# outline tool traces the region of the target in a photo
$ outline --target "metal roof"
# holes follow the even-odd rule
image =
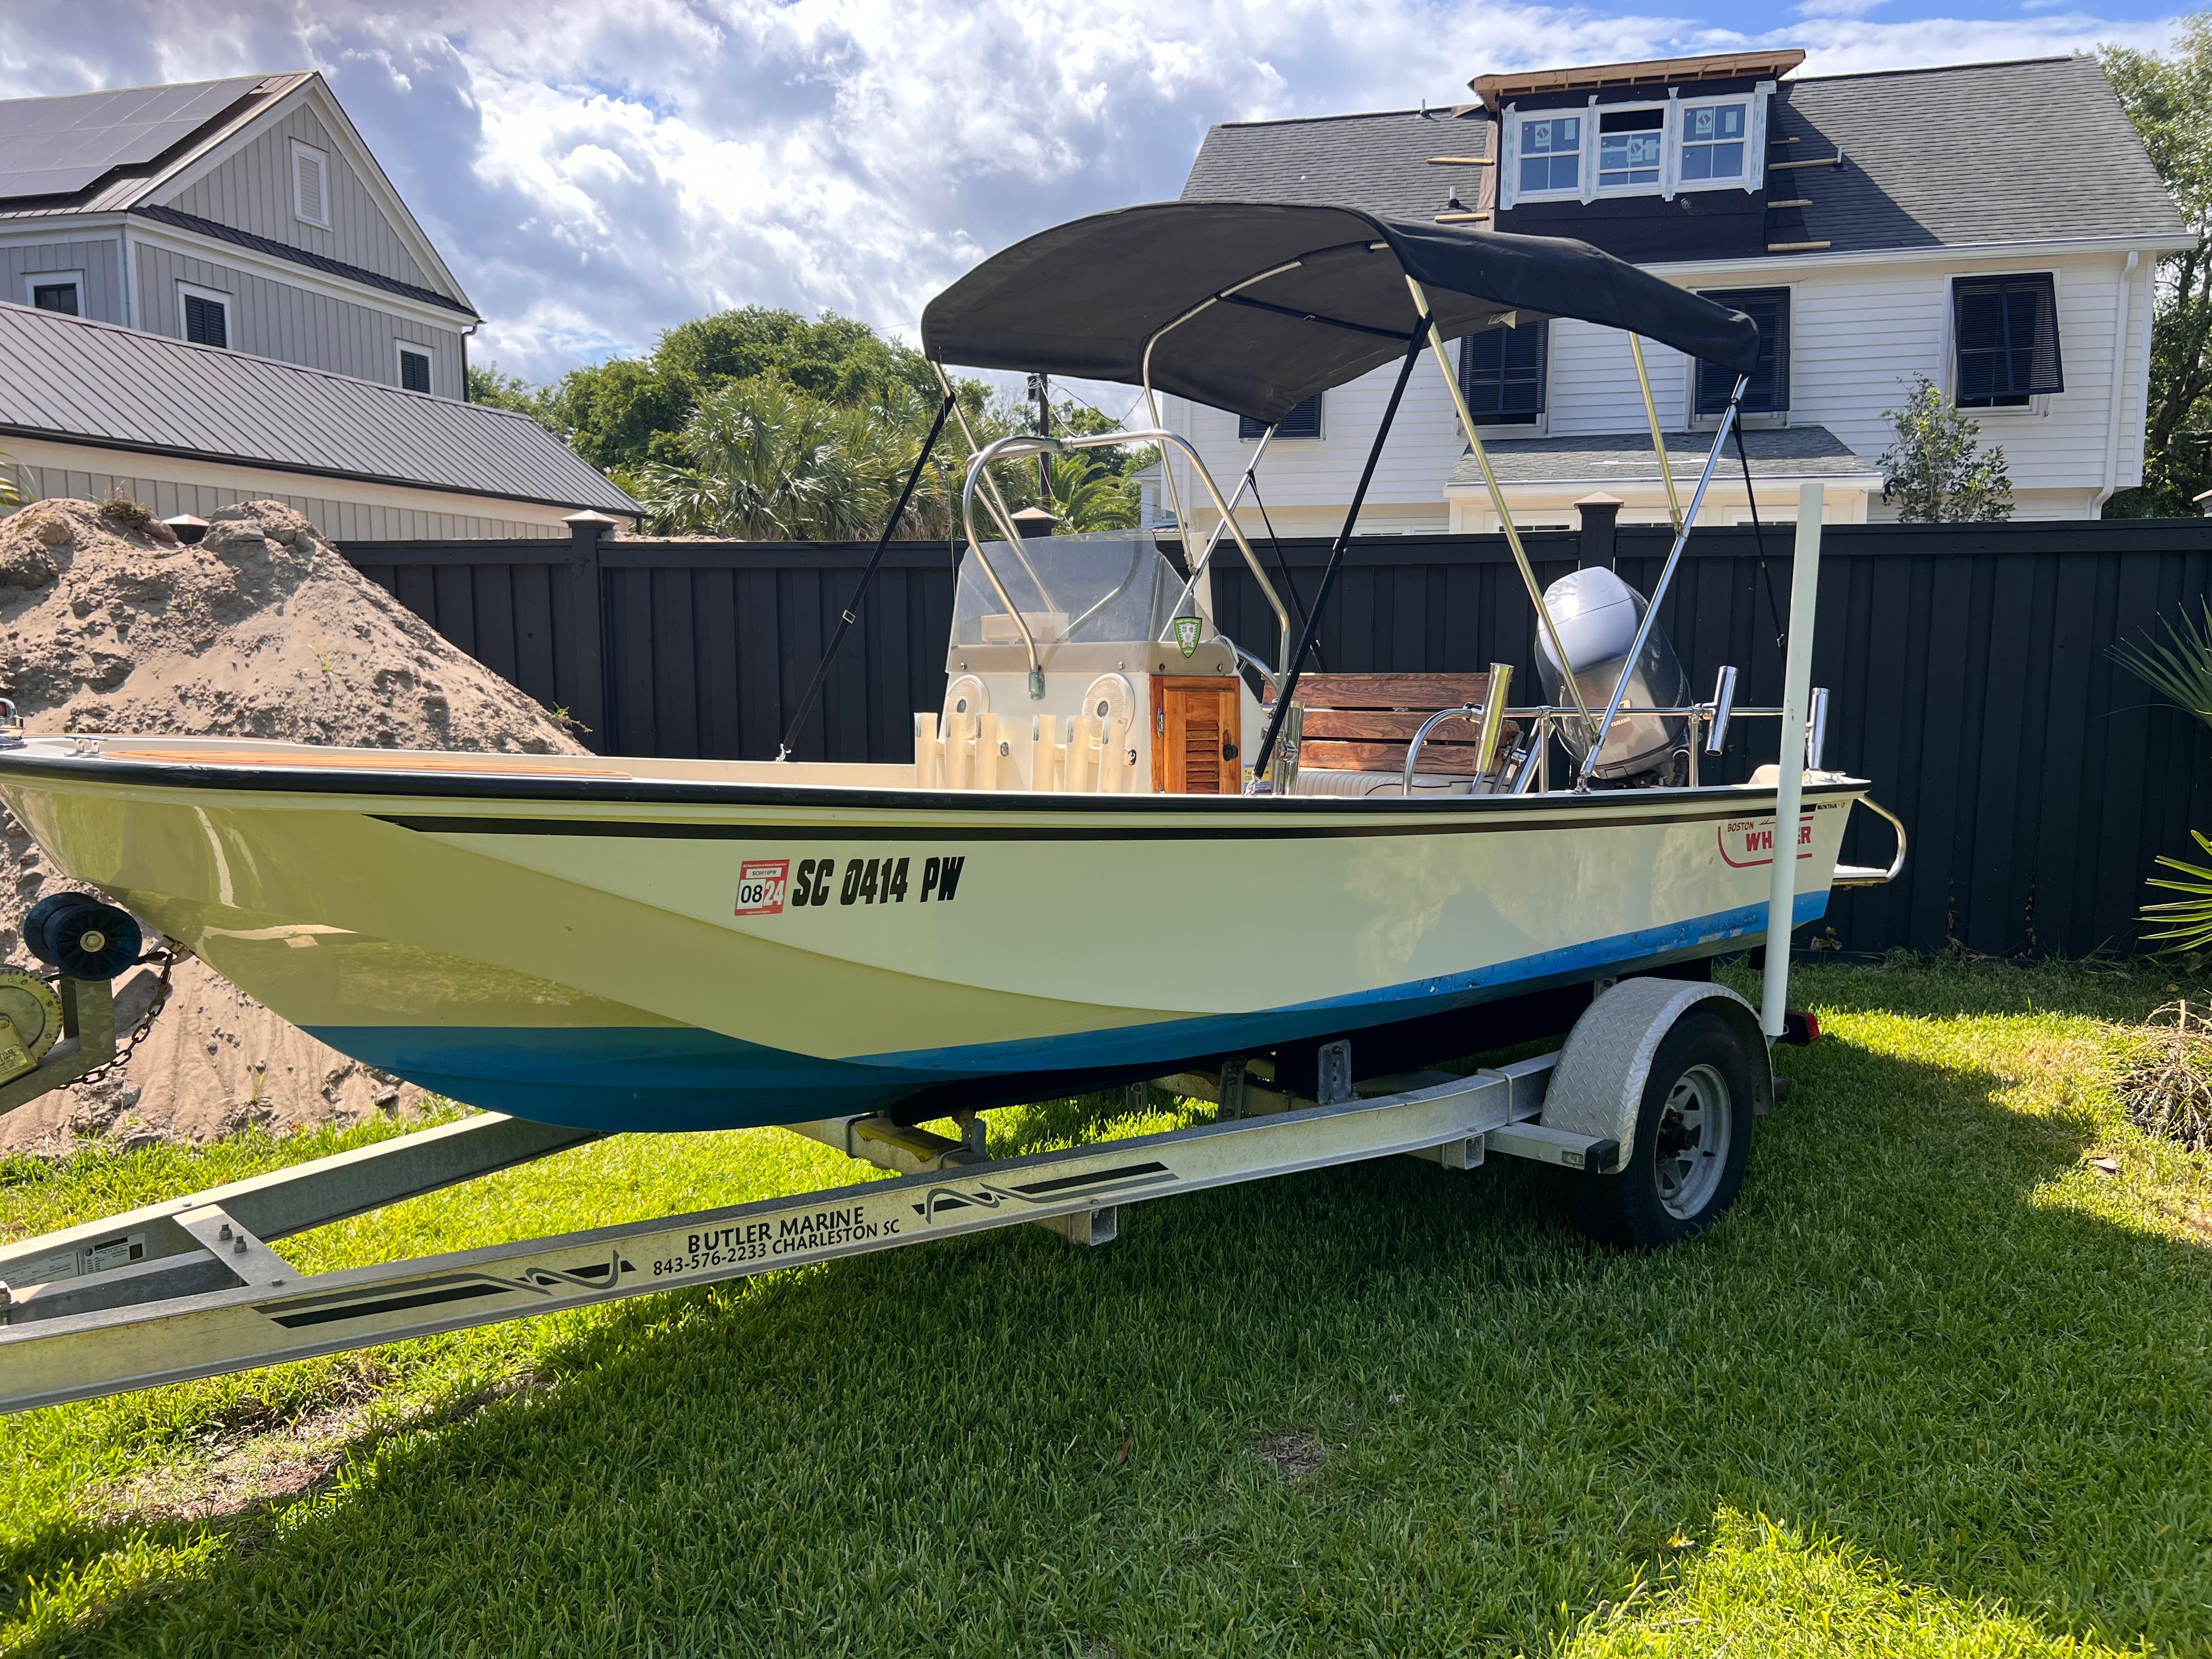
[[[1659,469],[1648,432],[1617,434],[1583,434],[1487,441],[1484,446],[1501,483],[1592,483],[1657,482]],[[1881,474],[1823,426],[1810,424],[1745,430],[1744,443],[1753,478],[1820,478],[1878,483]],[[1666,433],[1669,470],[1679,478],[1695,483],[1713,441],[1711,431]],[[1464,453],[1450,477],[1453,485],[1479,484],[1483,481],[1471,453]],[[1741,463],[1732,453],[1724,457],[1717,481],[1741,480]]]
[[[1792,161],[1843,154],[1841,167],[1795,168],[1785,175],[1790,197],[1808,200],[1778,240],[1828,242],[1830,252],[1855,252],[2092,238],[2183,240],[2188,233],[2097,61],[2073,57],[1783,81],[1773,102],[1770,131]],[[1435,166],[1429,157],[1490,155],[1491,118],[1475,108],[1217,125],[1206,137],[1182,192],[1185,199],[1238,198],[1340,204],[1398,217],[1433,216],[1455,186],[1468,206],[1495,167]],[[1605,237],[1562,224],[1553,234]],[[1692,236],[1679,258],[1698,259]]]
[[[0,433],[503,499],[637,515],[638,504],[532,420],[520,414],[12,304],[0,303]]]
[[[264,78],[259,75],[214,81],[0,102],[0,198],[64,196],[87,189],[118,167],[146,167],[258,88]]]

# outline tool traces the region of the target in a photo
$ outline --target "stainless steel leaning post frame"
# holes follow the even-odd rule
[[[0,1249],[0,1411],[21,1410],[1029,1222],[1094,1245],[1115,1237],[1122,1204],[1402,1153],[1470,1170],[1492,1152],[1591,1171],[1613,1168],[1622,1140],[1546,1127],[1540,1121],[1554,1055],[1463,1078],[1431,1072],[1369,1085],[1390,1092],[1310,1104],[1278,1095],[1265,1115],[1245,1115],[1252,1092],[1238,1085],[1218,1121],[1171,1132],[1013,1158],[989,1159],[973,1146],[870,1115],[795,1125],[796,1131],[903,1177],[371,1267],[307,1276],[270,1246],[273,1240],[592,1140],[595,1134],[488,1114]],[[1177,1076],[1183,1091],[1230,1092],[1224,1084]]]

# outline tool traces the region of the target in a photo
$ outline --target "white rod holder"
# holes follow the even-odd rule
[[[1814,481],[1801,485],[1792,569],[1783,715],[1780,724],[1778,789],[1763,984],[1761,1028],[1770,1039],[1780,1037],[1784,1027],[1798,860],[1797,855],[1824,498],[1823,485]]]

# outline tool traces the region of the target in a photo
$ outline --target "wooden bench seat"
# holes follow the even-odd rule
[[[1487,696],[1487,673],[1320,673],[1301,676],[1295,699],[1304,709],[1300,769],[1402,774],[1409,742],[1426,719],[1443,709],[1480,702]],[[1424,775],[1471,775],[1479,732],[1475,717],[1446,720],[1435,728],[1423,745],[1419,766]],[[1510,720],[1502,729],[1501,749],[1516,729]]]

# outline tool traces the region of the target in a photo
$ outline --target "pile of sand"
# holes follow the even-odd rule
[[[130,504],[48,500],[0,520],[0,695],[13,698],[30,732],[211,733],[380,747],[580,753],[583,747],[538,703],[464,653],[350,566],[301,514],[278,502],[252,502],[216,513],[204,540],[188,546]],[[276,1129],[410,1109],[420,1093],[317,1043],[195,960],[178,967],[171,1001],[125,1067],[95,1085],[58,1091],[0,1117],[0,1150],[57,1153],[88,1137],[205,1139],[257,1122]],[[9,880],[0,893],[0,959],[31,967],[18,930],[38,897],[66,888],[13,817],[0,811]]]

